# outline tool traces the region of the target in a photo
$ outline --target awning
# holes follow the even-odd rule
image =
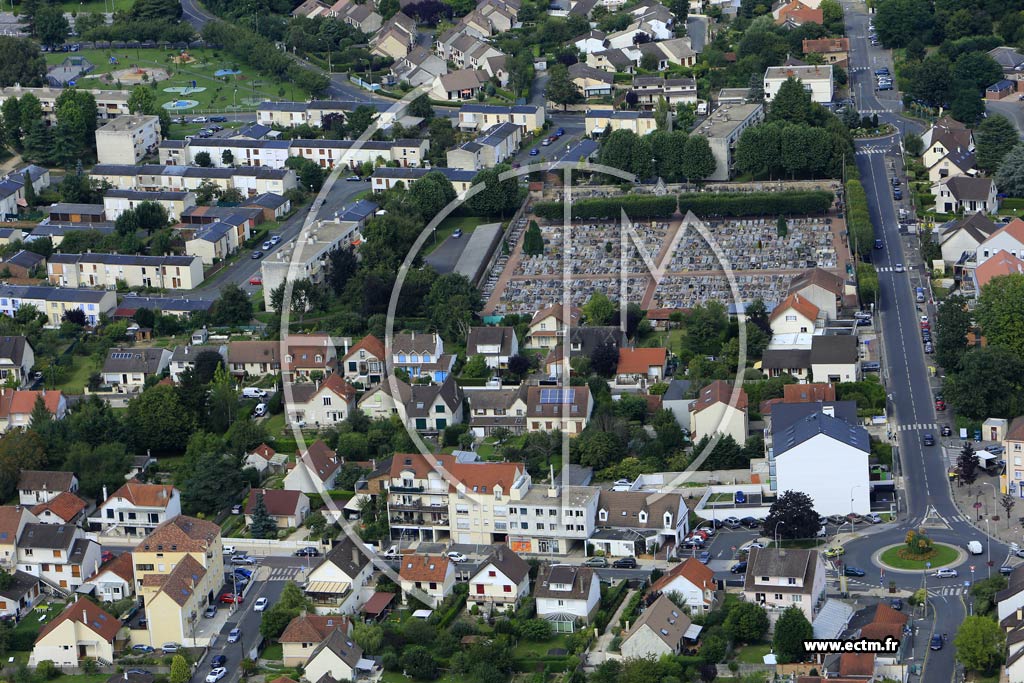
[[[19,198],[17,199],[16,200],[16,204],[21,207],[28,207],[27,200],[23,198]]]
[[[702,626],[695,624],[691,624],[687,629],[684,634],[684,638],[688,640],[697,640],[702,630]]]
[[[76,593],[86,595],[90,595],[95,591],[96,587],[95,583],[91,582],[85,582],[76,589]]]
[[[356,665],[356,669],[366,671],[372,671],[376,664],[374,660],[368,659],[360,658]]]
[[[350,584],[347,582],[313,581],[307,585],[305,590],[307,593],[328,594],[341,594],[349,592]]]

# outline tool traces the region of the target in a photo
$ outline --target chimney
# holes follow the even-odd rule
[[[102,489],[103,499],[105,502],[108,498],[108,490],[106,485],[103,485]]]
[[[1024,608],[1020,607],[1018,607],[1016,611],[1016,617],[1018,621],[1020,621],[1024,620]]]

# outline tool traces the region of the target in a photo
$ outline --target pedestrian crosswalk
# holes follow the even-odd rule
[[[293,580],[305,569],[298,567],[268,567],[265,569],[269,569],[268,580],[273,581],[280,581]]]
[[[937,423],[909,423],[900,425],[897,427],[897,431],[918,431],[937,430],[939,426]]]
[[[905,272],[904,270],[898,271],[895,267],[889,266],[885,266],[876,268],[876,273],[888,273]]]
[[[964,586],[944,586],[937,588],[929,588],[928,593],[930,597],[955,597],[965,594],[966,590]]]
[[[885,154],[891,151],[891,148],[887,146],[885,147],[877,147],[870,146],[866,147],[860,147],[856,149],[856,154],[861,155],[881,154]]]

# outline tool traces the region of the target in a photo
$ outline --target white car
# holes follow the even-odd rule
[[[468,561],[467,557],[461,553],[457,552],[449,552],[445,554],[451,562],[459,563],[463,563]]]
[[[222,553],[225,555],[235,555],[235,547],[231,545],[227,545],[223,547]]]
[[[920,323],[925,324],[929,323],[929,319],[927,315],[921,315],[920,318]]]
[[[903,273],[904,271],[904,267],[902,263],[897,263],[895,267],[895,271],[898,273]]]
[[[216,683],[225,677],[227,673],[227,669],[223,667],[218,667],[211,670],[205,679],[206,683]]]
[[[740,551],[744,551],[748,552],[753,548],[762,549],[766,547],[763,543],[756,541],[752,541],[752,542],[745,544],[740,547]]]
[[[273,235],[274,236],[271,236],[269,241],[273,245],[280,243],[282,239],[280,235]]]
[[[254,604],[254,611],[259,612],[263,612],[267,609],[268,605],[268,599],[265,597],[260,597]]]
[[[939,569],[932,574],[932,578],[954,578],[958,577],[958,573],[956,569]]]

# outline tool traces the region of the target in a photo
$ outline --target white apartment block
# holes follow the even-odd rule
[[[150,115],[128,115],[118,117],[95,131],[98,161],[102,164],[132,164],[137,163],[150,153],[154,152],[162,139],[159,117]]]

